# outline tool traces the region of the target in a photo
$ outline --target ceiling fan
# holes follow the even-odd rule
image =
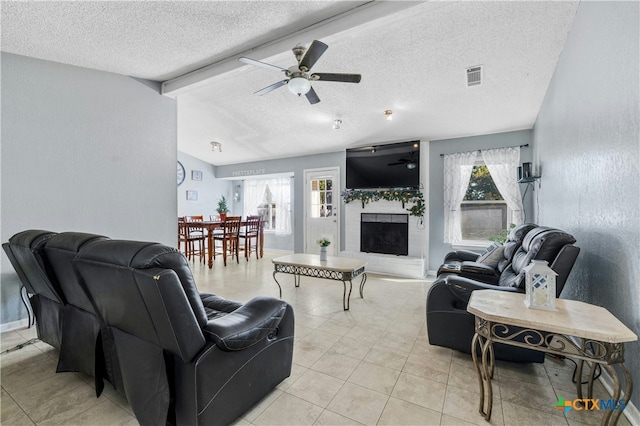
[[[406,159],[402,158],[397,160],[397,162],[392,163],[388,163],[388,166],[405,165],[407,169],[411,170],[416,168],[415,152],[411,151],[409,154],[409,159]]]
[[[240,57],[239,61],[244,63],[259,66],[281,72],[288,77],[254,93],[261,96],[274,90],[282,86],[287,85],[290,92],[299,96],[305,95],[310,104],[315,104],[321,101],[311,85],[311,81],[323,81],[338,82],[359,83],[361,79],[361,74],[327,73],[308,73],[312,67],[328,48],[329,46],[315,39],[308,49],[300,45],[295,46],[292,51],[296,58],[298,64],[286,69],[281,67],[245,57]]]

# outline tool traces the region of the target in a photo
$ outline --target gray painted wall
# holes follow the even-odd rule
[[[288,158],[274,160],[254,162],[223,166],[217,166],[214,171],[217,178],[237,178],[240,174],[258,178],[263,175],[282,173],[293,173],[293,216],[292,225],[293,233],[290,237],[265,234],[265,247],[284,250],[290,250],[296,252],[304,252],[304,237],[302,229],[303,224],[304,200],[304,169],[331,167],[340,167],[341,188],[344,187],[345,175],[345,152]],[[341,208],[340,214],[341,228],[340,232],[342,245],[344,244],[344,214]]]
[[[178,151],[178,159],[183,165],[185,169],[186,175],[184,182],[178,186],[177,192],[178,208],[178,216],[203,215],[208,220],[210,215],[217,215],[217,210],[218,200],[224,195],[231,213],[241,215],[242,203],[235,204],[233,201],[233,182],[228,180],[216,179],[213,165],[186,154]],[[197,191],[198,195],[197,201],[193,201],[187,200],[186,194],[187,190]],[[196,181],[192,179],[192,171],[202,171],[202,181]]]
[[[176,244],[176,200],[175,181],[177,125],[175,100],[159,95],[159,84],[118,75],[9,54],[2,52],[1,185],[1,238],[3,243],[16,232],[32,228],[60,231],[73,230],[101,234],[114,238],[147,240]],[[0,324],[7,324],[27,317],[19,297],[19,281],[3,251],[1,265],[1,280]]]
[[[540,194],[539,215],[544,223],[564,229],[573,234],[582,250],[563,293],[562,298],[581,300],[605,307],[640,336],[640,204],[639,167],[640,162],[639,27],[640,6],[638,2],[581,2],[534,129],[535,153],[543,175]],[[626,363],[636,385],[640,384],[640,342],[626,344]],[[640,392],[634,392],[632,400],[636,408],[640,408]]]
[[[444,243],[444,160],[441,154],[448,154],[458,152],[464,152],[529,144],[529,147],[521,147],[520,162],[532,162],[532,130],[526,130],[518,131],[435,141],[429,142],[429,198],[427,207],[429,211],[429,270],[436,270],[442,262],[446,254],[452,250],[450,243]],[[536,219],[533,214],[533,198],[539,193],[536,185],[528,190],[524,201],[526,220],[534,223]],[[526,184],[521,184],[520,189],[524,195]],[[518,173],[514,169],[514,176]],[[542,178],[542,185],[546,184]]]

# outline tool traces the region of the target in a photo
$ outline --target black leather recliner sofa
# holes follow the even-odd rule
[[[458,250],[450,252],[445,256],[444,263],[438,268],[437,277],[453,274],[480,281],[491,284],[496,284],[502,273],[511,263],[514,255],[521,246],[525,236],[538,225],[526,223],[514,227],[509,232],[505,242],[501,245],[492,244],[490,247],[497,247],[495,252],[485,255],[466,250]],[[483,257],[487,258],[487,261],[481,261]]]
[[[535,227],[526,234],[519,249],[513,254],[512,262],[501,272],[496,283],[488,283],[450,273],[444,274],[436,279],[430,288],[427,297],[426,315],[427,331],[430,344],[451,348],[463,352],[470,353],[472,340],[475,330],[475,318],[466,309],[471,293],[475,290],[489,289],[524,293],[524,269],[533,260],[545,260],[556,273],[556,297],[559,297],[579,253],[580,249],[572,244],[576,241],[574,237],[560,230],[547,227]],[[499,344],[494,345],[496,359],[518,362],[544,362],[544,353],[527,349]],[[520,337],[525,339],[525,333]]]
[[[97,236],[81,243],[85,234],[71,233],[54,234],[34,238],[40,263],[34,264],[29,257],[28,269],[41,268],[41,275],[54,285],[73,269],[73,279],[66,279],[65,293],[82,292],[75,299],[78,305],[88,302],[90,306],[67,308],[69,297],[62,298],[62,310],[72,310],[72,314],[60,313],[55,323],[72,330],[59,333],[62,348],[66,339],[84,347],[96,332],[95,323],[77,324],[88,313],[95,316],[98,326],[93,351],[78,351],[80,364],[85,366],[95,361],[94,373],[99,384],[102,379],[107,379],[126,396],[140,424],[228,424],[254,405],[291,373],[294,326],[293,309],[285,302],[271,297],[257,297],[243,304],[198,291],[187,261],[177,249],[156,243],[112,240]],[[41,309],[35,313],[38,323],[44,323],[50,318],[39,315]],[[25,263],[14,256],[17,268],[26,269]],[[13,237],[5,249],[13,252]],[[74,247],[79,249],[77,255],[71,255]],[[21,279],[29,275],[18,273]]]

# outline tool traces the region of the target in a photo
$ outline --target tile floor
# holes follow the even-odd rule
[[[293,288],[293,276],[279,275],[284,299],[294,306],[296,323],[293,373],[262,401],[236,422],[240,425],[454,425],[487,424],[478,412],[478,382],[470,355],[427,344],[425,324],[425,300],[430,281],[369,275],[362,300],[354,290],[350,311],[342,311],[342,283],[303,277],[300,288]],[[108,387],[100,398],[96,398],[92,378],[74,373],[55,373],[57,352],[46,344],[39,342],[1,356],[1,425],[57,424],[74,425],[133,425],[137,423],[127,402],[119,393]],[[554,407],[559,396],[569,399],[576,399],[576,389],[571,383],[572,362],[549,359],[543,364],[524,364],[498,363],[494,380],[494,403],[491,425],[565,425],[600,424],[601,413],[571,410],[565,415]],[[257,295],[279,296],[273,279],[271,259],[283,253],[266,253],[263,259],[228,263],[226,268],[218,258],[212,271],[197,262],[192,266],[200,291],[212,292],[231,299],[246,301]],[[3,333],[0,340],[2,351],[35,337],[34,328]],[[610,398],[598,382],[595,391],[597,398]],[[622,415],[618,424],[629,425],[627,419]]]

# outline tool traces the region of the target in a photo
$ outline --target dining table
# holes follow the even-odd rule
[[[223,229],[223,221],[218,220],[212,221],[204,221],[187,221],[186,225],[193,228],[199,228],[207,231],[207,235],[206,239],[207,243],[207,260],[209,269],[213,269],[214,250],[215,250],[213,238],[214,232],[217,229]],[[258,243],[259,257],[262,258],[264,249],[264,229],[261,224],[258,239]],[[246,220],[241,220],[241,227],[246,226]]]

